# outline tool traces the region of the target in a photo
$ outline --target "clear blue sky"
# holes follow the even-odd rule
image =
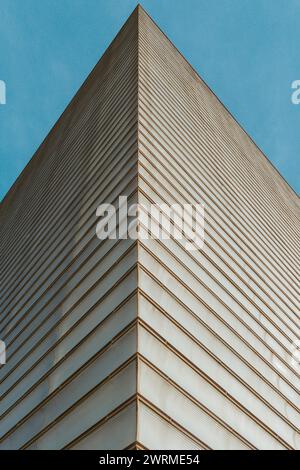
[[[291,101],[291,83],[295,80],[300,80],[300,0],[145,0],[140,2],[165,32],[266,154],[293,188],[299,193],[300,187],[299,159],[300,147],[300,105],[293,105]],[[138,2],[131,0],[0,0],[0,80],[5,80],[7,87],[7,105],[0,105],[0,200],[4,196],[90,71]]]

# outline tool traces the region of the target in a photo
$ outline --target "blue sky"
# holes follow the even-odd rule
[[[291,85],[294,80],[300,80],[300,0],[145,0],[140,2],[265,153],[298,194],[300,190],[299,154],[300,150],[300,105],[293,105],[291,101]],[[0,0],[0,80],[6,81],[7,93],[7,105],[0,105],[0,200],[4,196],[77,90],[138,2],[131,0]]]

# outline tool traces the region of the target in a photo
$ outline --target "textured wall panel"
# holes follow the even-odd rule
[[[136,372],[137,332],[135,324],[137,319],[137,248],[135,240],[99,240],[96,236],[96,209],[102,203],[111,203],[117,206],[119,195],[127,195],[130,203],[137,202],[137,109],[138,65],[137,14],[135,13],[128,21],[83,85],[1,204],[1,245],[1,300],[0,336],[7,344],[7,364],[0,369],[0,449],[31,448],[35,449],[62,448],[78,440],[99,422],[136,396]],[[127,424],[127,430],[133,434],[128,446],[135,441],[137,417],[133,416]]]

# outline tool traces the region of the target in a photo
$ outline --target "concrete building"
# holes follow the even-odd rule
[[[188,63],[143,10],[137,7],[2,202],[0,210],[1,262],[1,299],[0,336],[7,346],[7,363],[0,369],[0,449],[113,449],[136,448],[161,449],[300,449],[300,384],[296,350],[299,338],[299,217],[299,198]],[[131,203],[205,203],[205,241],[202,250],[186,250],[182,239],[109,239],[101,241],[96,237],[97,207],[103,203],[117,204],[119,195],[127,195]]]

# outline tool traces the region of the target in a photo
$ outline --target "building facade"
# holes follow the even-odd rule
[[[133,13],[66,109],[2,202],[0,210],[1,286],[0,339],[6,343],[6,364],[0,368],[0,449],[300,449],[300,370],[296,355],[300,333],[299,284],[299,198],[202,80],[140,6]],[[101,240],[96,236],[97,210],[100,204],[109,203],[117,207],[119,196],[126,196],[131,204],[205,204],[204,244],[201,249],[187,250],[183,239],[121,238]]]

